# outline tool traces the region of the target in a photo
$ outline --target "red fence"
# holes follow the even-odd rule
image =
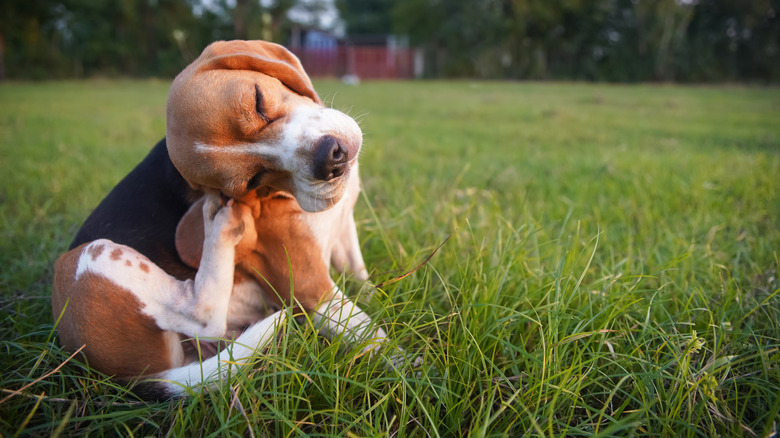
[[[390,49],[385,47],[341,46],[333,49],[293,49],[294,53],[298,56],[308,74],[313,77],[341,77],[345,75],[355,75],[362,79],[405,79],[414,77],[414,49]]]

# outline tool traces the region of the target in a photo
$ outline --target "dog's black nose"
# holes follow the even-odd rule
[[[328,181],[344,174],[347,168],[349,157],[349,151],[334,137],[329,135],[321,138],[315,146],[314,168],[313,169],[314,177],[319,180]]]

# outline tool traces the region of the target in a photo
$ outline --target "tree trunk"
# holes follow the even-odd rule
[[[2,33],[0,33],[0,82],[3,82],[6,78],[5,68],[4,61],[4,41]]]
[[[143,24],[145,37],[147,62],[148,64],[148,71],[155,75],[159,74],[158,57],[158,41],[154,10],[150,4],[150,0],[143,0],[141,3]]]
[[[248,0],[236,0],[236,5],[234,11],[233,19],[234,31],[235,38],[240,39],[247,39],[246,19],[249,9],[249,5]]]

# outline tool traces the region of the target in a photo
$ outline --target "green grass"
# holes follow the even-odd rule
[[[168,82],[96,81],[1,85],[0,94],[0,435],[271,436],[329,435],[350,436],[610,436],[769,436],[777,430],[780,404],[780,89],[772,88],[647,86],[520,83],[421,82],[378,82],[349,87],[333,82],[317,82],[321,97],[358,117],[366,135],[361,170],[365,191],[356,211],[364,255],[376,284],[417,266],[454,232],[430,262],[406,278],[385,287],[364,305],[401,345],[426,359],[420,373],[384,370],[380,358],[358,360],[358,350],[317,338],[309,325],[287,324],[288,335],[218,390],[161,404],[144,404],[60,348],[52,331],[49,298],[53,264],[91,209],[164,133],[164,108]],[[359,288],[345,279],[353,297]]]

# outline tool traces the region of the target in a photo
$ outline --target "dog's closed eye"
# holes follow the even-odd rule
[[[246,190],[252,190],[258,187],[261,183],[262,179],[269,171],[268,169],[262,169],[257,173],[250,179],[248,181],[246,186]]]
[[[260,87],[256,83],[255,88],[255,110],[258,115],[264,122],[268,123],[269,119],[265,113],[263,105],[264,103],[263,96]]]

